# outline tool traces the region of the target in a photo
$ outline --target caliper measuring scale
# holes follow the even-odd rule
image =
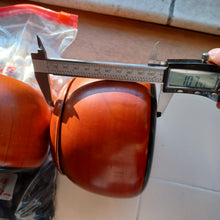
[[[220,67],[213,64],[207,63],[208,57],[207,53],[203,54],[202,59],[169,59],[164,61],[154,60],[149,61],[148,65],[122,63],[102,62],[65,59],[58,59],[48,58],[42,42],[39,37],[37,37],[39,48],[38,53],[31,53],[34,68],[35,76],[48,104],[52,106],[53,102],[49,82],[49,74],[64,76],[88,78],[92,78],[131,82],[143,82],[161,85],[161,89],[158,104],[158,112],[163,113],[167,106],[174,92],[175,93],[184,93],[200,95],[210,98],[216,102],[219,101],[220,93]]]

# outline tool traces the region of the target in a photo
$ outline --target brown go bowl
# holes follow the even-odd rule
[[[0,75],[0,165],[1,169],[37,168],[42,164],[45,159],[48,152],[49,132],[49,128],[51,116],[50,110],[41,92],[26,84],[13,78],[2,75]]]
[[[113,197],[132,197],[141,193],[145,186],[149,176],[153,152],[156,112],[156,108],[155,89],[153,85],[102,80],[76,78],[71,80],[62,90],[56,102],[52,116],[50,129],[51,147],[51,151],[56,165],[60,172],[64,174],[73,182],[83,188],[92,192]]]

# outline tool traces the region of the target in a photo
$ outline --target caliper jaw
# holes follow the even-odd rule
[[[160,84],[160,90],[157,103],[158,103],[157,106],[157,117],[160,117],[165,111],[173,95],[173,93],[170,93],[164,92],[164,84]],[[167,66],[167,61],[163,60],[156,60],[155,58],[155,60],[151,58],[148,62],[148,65],[151,66]]]
[[[44,74],[35,72],[35,77],[45,98],[47,102],[50,106],[54,106],[51,89],[49,79],[49,74]],[[39,48],[37,53],[33,53],[31,54],[33,62],[35,59],[42,60],[46,60],[47,58],[47,54],[42,42],[39,36],[37,36],[37,40]]]
[[[173,93],[164,93],[163,90],[163,85],[162,83],[158,99],[157,112],[157,117],[160,117],[165,111],[168,105],[171,100],[172,96],[173,98]]]

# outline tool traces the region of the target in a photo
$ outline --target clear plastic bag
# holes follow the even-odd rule
[[[36,51],[38,48],[36,35],[40,36],[46,48],[49,57],[60,57],[64,51],[75,39],[77,32],[77,26],[78,16],[63,12],[57,12],[31,4],[21,4],[0,8],[0,73],[17,79],[39,89],[34,73],[31,57],[31,53]],[[33,220],[38,219],[47,220],[53,218],[55,211],[54,205],[56,184],[57,171],[52,160],[49,152],[46,161],[40,168],[29,170],[23,170],[18,172],[5,169],[0,172],[0,219],[21,220]],[[70,78],[56,77],[51,76],[52,89],[55,96],[66,82]]]
[[[32,62],[30,54],[32,52],[36,52],[38,48],[36,35],[40,36],[46,48],[48,57],[55,57],[59,58],[67,47],[75,40],[77,32],[77,15],[75,15],[63,12],[57,12],[34,5],[26,4],[19,4],[21,5],[16,5],[0,8],[0,51],[1,55],[0,60],[0,73],[16,78],[33,86],[38,88],[38,85],[35,79]],[[55,97],[60,89],[65,83],[63,80],[70,80],[62,77],[51,76],[52,89]]]

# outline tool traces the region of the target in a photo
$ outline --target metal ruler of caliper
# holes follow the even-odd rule
[[[164,61],[152,60],[147,65],[120,63],[89,61],[47,58],[46,51],[40,38],[38,36],[38,41],[39,49],[37,53],[31,53],[36,78],[41,89],[49,105],[53,105],[53,102],[49,84],[49,74],[64,76],[88,78],[94,78],[110,80],[133,82],[143,82],[162,85],[162,87],[159,98],[159,107],[158,111],[162,113],[167,106],[174,92],[175,93],[184,93],[200,95],[207,97],[217,102],[220,96],[220,67],[206,62],[208,59],[208,54],[204,53],[201,59],[169,59]]]

